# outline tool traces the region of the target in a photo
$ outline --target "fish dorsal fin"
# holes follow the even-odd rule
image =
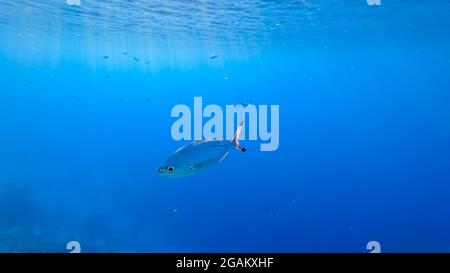
[[[176,152],[173,153],[177,153],[180,152],[188,147],[193,145],[197,145],[199,143],[204,142],[204,140],[196,140],[194,141],[186,144],[174,151]]]

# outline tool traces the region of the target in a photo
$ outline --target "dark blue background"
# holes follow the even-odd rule
[[[205,4],[206,13],[199,12],[200,3],[193,2],[192,7],[163,4],[166,13],[154,9],[144,0],[140,7],[130,6],[117,14],[98,7],[98,1],[86,1],[75,11],[61,0],[44,3],[0,1],[0,192],[0,252],[45,251],[64,252],[67,241],[79,240],[83,251],[109,252],[366,252],[366,242],[377,240],[385,252],[450,252],[450,77],[449,5],[447,1],[407,1],[383,1],[382,7],[370,7],[363,1],[334,1],[290,2],[250,1],[250,7],[236,3],[233,9],[222,2]],[[280,105],[280,148],[275,152],[259,152],[259,142],[242,142],[250,150],[244,154],[234,151],[217,167],[201,175],[178,180],[170,180],[157,176],[155,169],[174,150],[183,144],[172,140],[170,109],[178,103],[193,105],[193,96],[202,96],[204,104],[233,104],[245,102]],[[258,7],[262,10],[256,18],[239,16],[239,12]],[[175,9],[188,18],[185,25],[176,24]],[[139,19],[161,15],[165,24]],[[111,8],[131,4],[127,1],[111,1]],[[203,23],[222,14],[217,25]],[[189,24],[191,16],[203,24]],[[150,35],[142,26],[154,26]],[[217,54],[219,58],[209,59],[210,54]]]

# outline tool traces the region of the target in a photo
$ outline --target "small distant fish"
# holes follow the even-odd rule
[[[150,61],[148,61],[144,63],[146,64],[144,65],[149,65],[150,63]]]
[[[148,98],[144,101],[147,103],[151,101],[151,98]]]
[[[106,76],[107,80],[108,79],[112,77],[109,75]]]
[[[245,108],[250,104],[248,103],[240,103],[236,105],[241,106]]]
[[[136,57],[133,57],[133,60],[137,62],[140,62],[140,59]]]
[[[111,58],[107,55],[103,56],[103,59],[107,59]]]
[[[242,147],[239,142],[239,137],[243,127],[243,122],[241,122],[236,132],[233,140],[203,140],[191,142],[175,151],[170,157],[165,160],[161,166],[157,169],[157,173],[161,176],[169,178],[179,178],[194,175],[204,171],[221,162],[227,155],[230,149],[234,147],[242,152],[246,152],[246,148]]]
[[[218,55],[214,54],[212,55],[210,55],[209,58],[212,59],[218,58]]]
[[[71,6],[81,6],[81,1],[79,0],[66,0],[66,3]]]
[[[273,215],[279,216],[279,211],[271,211],[267,214],[270,216],[274,216]]]
[[[128,55],[128,52],[124,52],[121,54],[125,55]]]

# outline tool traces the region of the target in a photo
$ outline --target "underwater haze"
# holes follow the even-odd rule
[[[78,241],[82,252],[368,252],[366,247],[369,241],[379,242],[382,252],[450,252],[450,1],[381,0],[379,5],[368,5],[378,1],[354,0],[250,0],[246,1],[122,0],[0,0],[0,252],[69,252],[66,246],[69,241]],[[193,107],[195,97],[201,97],[204,105],[279,105],[279,148],[273,151],[260,151],[261,140],[241,140],[245,154],[233,148],[221,163],[197,175],[173,179],[158,175],[157,169],[172,152],[190,141],[174,141],[170,130],[177,119],[171,116],[171,109],[180,103]]]

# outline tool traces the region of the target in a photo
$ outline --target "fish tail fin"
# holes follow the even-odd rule
[[[246,148],[241,146],[239,142],[239,138],[244,124],[244,121],[242,121],[237,129],[235,134],[234,137],[233,143],[236,148],[242,152],[246,152],[247,150]]]

